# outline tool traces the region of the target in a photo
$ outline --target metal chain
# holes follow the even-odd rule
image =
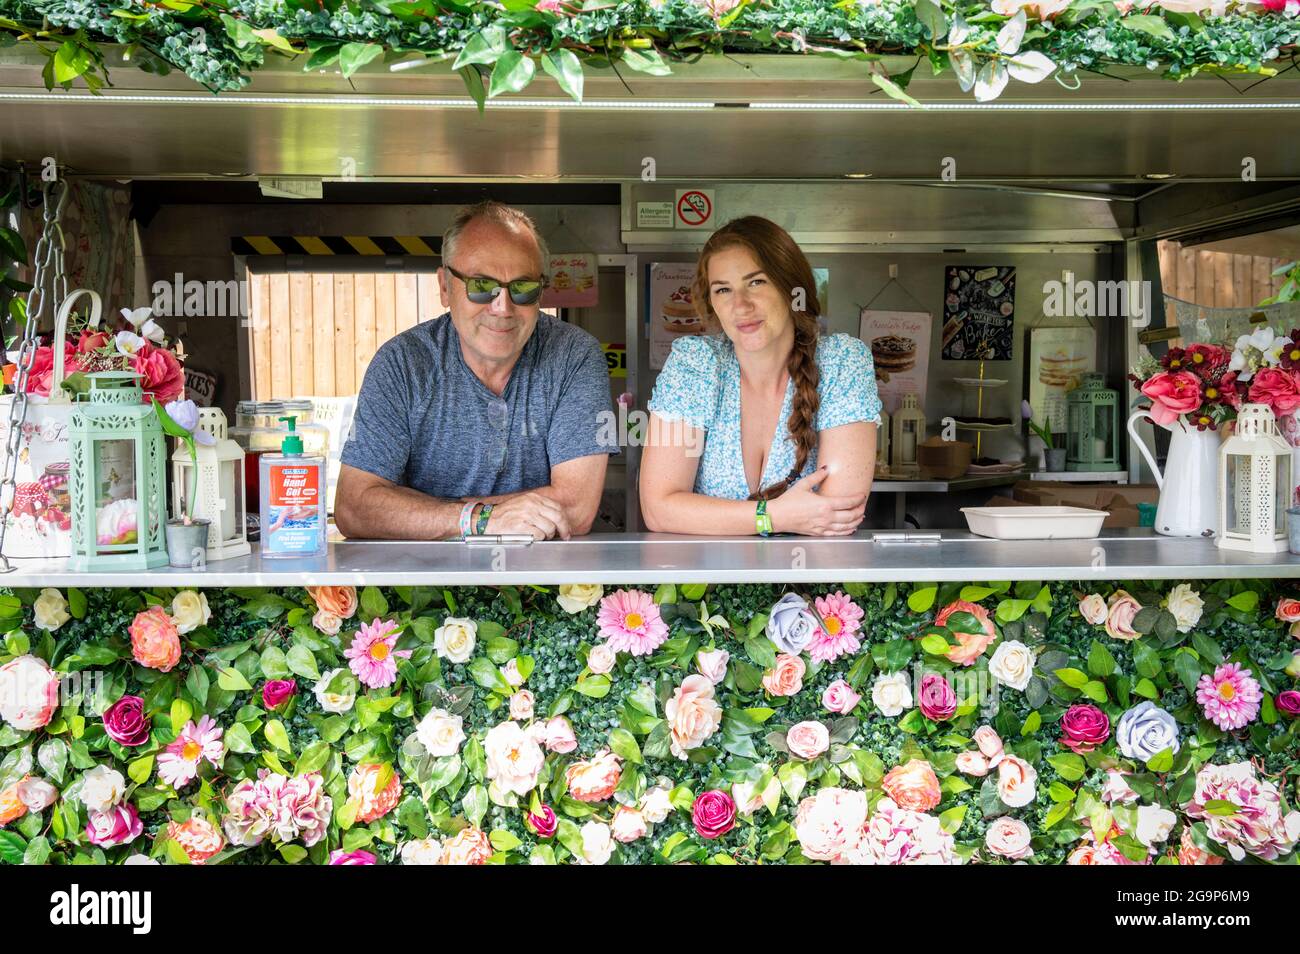
[[[42,182],[43,228],[32,257],[33,269],[32,286],[26,297],[26,315],[13,383],[14,393],[9,409],[5,450],[7,454],[5,472],[0,482],[0,573],[8,573],[14,568],[2,553],[8,517],[12,509],[16,486],[16,475],[28,405],[26,383],[38,345],[36,329],[46,310],[46,286],[48,282],[52,299],[50,313],[55,315],[68,293],[64,262],[65,242],[60,222],[69,194],[69,187],[63,182]]]

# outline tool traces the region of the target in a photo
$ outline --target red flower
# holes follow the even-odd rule
[[[1157,373],[1140,387],[1141,393],[1153,401],[1150,413],[1153,420],[1161,426],[1171,424],[1182,414],[1191,413],[1202,405],[1201,380],[1189,371]]]
[[[27,393],[48,397],[53,383],[53,369],[55,353],[52,346],[43,346],[36,349],[26,380],[25,389]],[[76,362],[73,347],[66,339],[63,343],[64,351],[64,373],[65,377],[79,370],[81,366]]]
[[[715,789],[706,791],[697,796],[692,805],[692,819],[697,832],[702,838],[715,839],[731,830],[735,824],[736,807],[732,798],[724,791]]]
[[[106,331],[92,331],[88,329],[82,329],[76,348],[77,353],[84,354],[98,350],[104,347],[110,338]]]
[[[1161,366],[1168,370],[1173,372],[1185,370],[1186,364],[1187,363],[1185,350],[1181,348],[1170,348],[1167,352],[1160,360]]]
[[[1206,380],[1217,378],[1228,365],[1231,357],[1229,352],[1224,348],[1210,344],[1192,344],[1187,347],[1184,360],[1187,369],[1193,371]]]
[[[1281,351],[1281,367],[1289,370],[1300,368],[1300,329],[1291,332],[1291,336]]]
[[[1216,430],[1216,423],[1213,417],[1209,413],[1208,405],[1192,416],[1191,421],[1198,430]]]
[[[1219,385],[1222,403],[1239,410],[1246,390],[1246,385],[1238,381],[1238,372],[1231,371],[1226,373],[1220,378]]]
[[[1110,725],[1108,716],[1096,706],[1085,704],[1071,705],[1061,718],[1062,737],[1061,744],[1080,754],[1089,752],[1106,742],[1109,737]]]
[[[1248,395],[1251,402],[1267,404],[1277,418],[1295,412],[1300,406],[1300,372],[1283,370],[1276,368],[1266,368],[1256,372],[1250,384]]]
[[[163,404],[179,398],[183,395],[185,388],[183,371],[173,352],[146,343],[132,358],[132,368],[143,377],[142,387],[147,399],[151,393]]]

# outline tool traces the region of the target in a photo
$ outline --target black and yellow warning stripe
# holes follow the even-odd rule
[[[436,256],[440,254],[441,236],[280,236],[246,235],[233,237],[231,241],[232,253],[239,255],[304,255],[319,256],[342,255],[386,256],[392,255]]]

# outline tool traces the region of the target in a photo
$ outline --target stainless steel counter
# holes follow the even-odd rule
[[[150,574],[69,572],[62,561],[14,561],[15,571],[0,576],[0,587],[136,587],[147,585],[211,587],[340,584],[409,585],[476,585],[590,583],[643,585],[664,582],[838,582],[1128,579],[1300,578],[1300,555],[1261,555],[1219,550],[1211,540],[1163,537],[1137,529],[1107,531],[1093,540],[996,541],[948,530],[938,544],[873,544],[867,531],[845,539],[692,537],[664,534],[594,535],[569,541],[505,547],[468,546],[459,542],[334,542],[324,558],[264,560],[257,555],[218,562],[199,569],[161,569]]]

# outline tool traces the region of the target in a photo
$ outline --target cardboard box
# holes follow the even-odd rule
[[[1073,506],[1108,511],[1109,515],[1104,522],[1103,527],[1139,527],[1138,503],[1158,503],[1159,489],[1153,484],[1120,485],[1110,484],[1082,484],[1066,482],[1031,481],[1018,481],[1012,488],[1013,501],[1023,505],[1052,506]]]

